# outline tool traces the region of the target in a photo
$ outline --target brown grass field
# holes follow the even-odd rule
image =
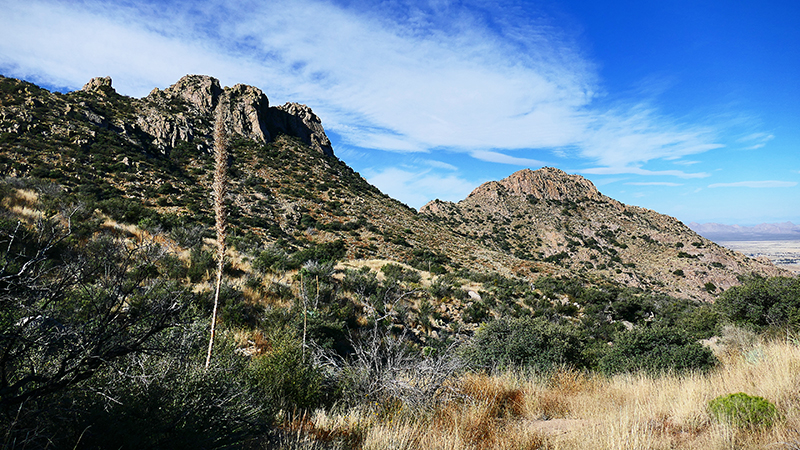
[[[548,376],[513,373],[490,375],[465,374],[458,377],[437,401],[431,401],[427,408],[411,410],[399,403],[388,402],[323,411],[286,421],[283,448],[398,449],[531,449],[587,450],[592,449],[800,449],[800,379],[800,344],[789,337],[766,342],[735,328],[729,331],[715,350],[722,363],[708,374],[647,376],[638,374],[608,377],[570,370],[560,370]],[[741,429],[713,419],[707,409],[709,401],[718,396],[738,392],[763,397],[775,404],[780,416],[774,425],[767,429]]]

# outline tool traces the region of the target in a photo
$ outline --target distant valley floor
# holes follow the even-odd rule
[[[800,274],[800,240],[752,240],[748,241],[715,241],[720,245],[733,250],[743,253],[753,258],[762,257],[766,257],[772,261],[776,266],[789,270],[796,274]]]

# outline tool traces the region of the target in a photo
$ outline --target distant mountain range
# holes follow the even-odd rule
[[[764,223],[758,225],[752,226],[728,225],[716,223],[707,223],[701,224],[693,222],[688,224],[690,228],[699,234],[713,241],[740,240],[800,240],[800,226],[789,222],[776,223],[772,224]]]

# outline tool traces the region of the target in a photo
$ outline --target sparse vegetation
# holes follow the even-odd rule
[[[0,172],[8,176],[0,182],[0,431],[3,448],[561,448],[758,448],[792,439],[787,430],[799,427],[796,370],[800,360],[795,338],[799,316],[797,279],[748,276],[731,289],[718,269],[711,283],[705,271],[734,266],[709,243],[687,233],[671,236],[658,218],[629,207],[622,213],[628,228],[615,221],[620,208],[587,192],[561,200],[503,194],[508,212],[473,197],[462,206],[439,201],[447,216],[420,214],[380,193],[344,164],[281,130],[270,130],[271,143],[231,135],[226,154],[212,161],[211,116],[178,97],[126,98],[110,89],[55,95],[23,82],[0,77]],[[178,134],[157,136],[128,125],[146,110],[173,125],[184,119],[192,131],[191,139]],[[719,397],[743,390],[775,403],[746,400],[770,422],[730,418],[734,397]],[[210,172],[226,167],[230,190],[225,194]],[[654,274],[647,252],[657,252],[669,261]],[[211,187],[217,187],[216,206],[227,205],[227,216],[208,207]],[[708,255],[685,253],[679,238]],[[206,351],[214,328],[213,359]],[[711,338],[714,353],[698,341]],[[213,225],[225,225],[214,241]],[[693,298],[720,298],[712,305]],[[567,176],[549,168],[547,176]]]

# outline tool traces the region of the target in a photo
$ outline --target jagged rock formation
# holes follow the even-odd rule
[[[677,219],[642,208],[627,205],[602,195],[590,181],[578,175],[569,175],[558,169],[545,168],[535,171],[525,169],[497,182],[488,182],[478,187],[465,199],[457,203],[434,201],[421,208],[421,213],[435,218],[459,232],[478,240],[495,249],[509,252],[522,259],[554,263],[567,269],[571,272],[612,279],[625,284],[668,293],[673,296],[709,300],[722,289],[738,284],[737,275],[755,272],[766,276],[788,274],[765,261],[751,259],[721,247],[695,233]]]
[[[80,193],[101,204],[100,211],[112,211],[121,204],[131,204],[134,211],[155,210],[155,222],[167,229],[174,220],[187,224],[208,224],[210,160],[212,114],[217,107],[225,108],[227,127],[231,132],[230,187],[229,191],[231,234],[247,235],[255,246],[277,241],[293,252],[311,245],[341,241],[349,258],[381,258],[404,262],[435,259],[437,264],[463,265],[477,271],[528,273],[529,264],[486,248],[441,226],[424,220],[417,212],[382,194],[335,157],[320,120],[307,106],[294,103],[270,107],[266,96],[257,88],[241,85],[223,89],[215,78],[189,75],[164,90],[156,89],[143,99],[134,99],[116,94],[107,78],[94,79],[84,90],[56,95],[24,81],[0,78],[0,176],[40,177],[59,183],[69,193]],[[127,214],[123,221],[138,223],[141,215]]]
[[[320,119],[308,106],[296,103],[288,102],[283,105],[270,109],[267,122],[271,133],[275,134],[282,133],[298,137],[313,148],[329,156],[333,156],[333,151],[331,143],[327,137],[322,126]]]
[[[107,76],[105,77],[96,77],[91,79],[88,83],[83,86],[82,91],[91,92],[97,92],[103,94],[107,93],[109,91],[114,92],[112,85],[112,81],[111,77]]]
[[[222,105],[226,124],[230,132],[261,142],[270,142],[280,133],[298,137],[313,148],[329,156],[333,156],[333,150],[319,119],[307,106],[290,103],[277,107],[270,107],[268,97],[258,88],[241,84],[222,89],[216,78],[197,75],[187,75],[175,84],[164,90],[155,89],[145,98],[147,111],[137,123],[147,133],[155,137],[154,144],[161,148],[175,146],[177,141],[192,141],[196,129],[201,129],[206,134],[210,133],[210,124],[202,119],[210,118],[218,105]],[[176,103],[189,106],[188,111],[179,111],[174,114],[164,114],[163,110]]]

